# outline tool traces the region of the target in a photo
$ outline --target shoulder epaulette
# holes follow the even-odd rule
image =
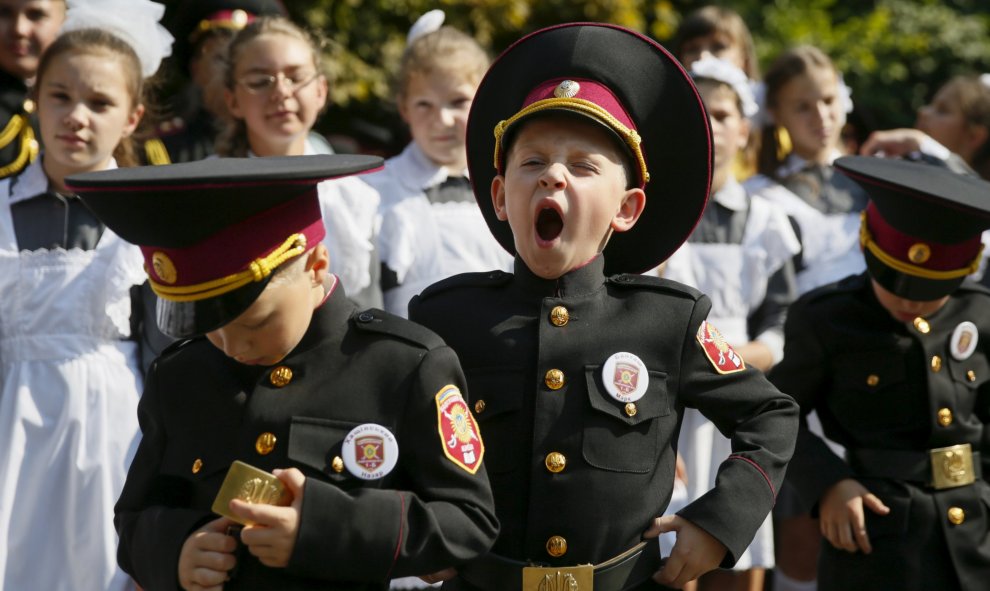
[[[969,280],[964,282],[956,289],[962,290],[971,291],[990,294],[990,288],[980,283],[973,281]]]
[[[802,298],[808,301],[815,301],[827,298],[834,295],[846,293],[858,290],[862,287],[866,277],[865,275],[853,275],[831,283],[823,285],[812,290],[803,295]]]
[[[372,308],[356,313],[352,318],[353,324],[358,330],[383,334],[399,338],[428,349],[433,349],[444,345],[443,340],[429,329],[413,322],[378,309]]]
[[[174,354],[186,347],[206,337],[195,337],[197,338],[182,339],[172,342],[163,349],[159,355],[160,358],[165,358]]]
[[[489,287],[501,285],[508,283],[512,278],[512,274],[502,271],[497,271],[465,273],[455,275],[437,282],[428,287],[418,296],[420,300],[427,299],[441,293],[455,288],[474,287]]]
[[[621,274],[608,277],[608,282],[613,285],[626,288],[644,288],[668,293],[696,300],[700,298],[703,294],[699,291],[687,285],[671,280],[653,276],[634,274]]]

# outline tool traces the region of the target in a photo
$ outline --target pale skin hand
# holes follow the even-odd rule
[[[773,364],[772,352],[763,342],[757,341],[751,341],[739,347],[735,347],[735,351],[742,357],[746,364],[765,372],[769,371]]]
[[[237,564],[233,553],[236,548],[236,539],[225,534],[227,528],[236,523],[226,518],[220,518],[208,523],[188,537],[181,548],[178,564],[178,573],[180,586],[187,591],[221,591],[224,583],[228,578],[228,572]]]
[[[920,150],[922,143],[928,136],[919,130],[910,128],[875,131],[870,135],[860,148],[860,155],[871,156],[881,152],[888,157],[900,157]]]
[[[643,533],[643,538],[653,538],[670,531],[676,532],[676,541],[665,565],[653,576],[653,580],[663,585],[676,588],[682,588],[689,582],[718,567],[727,552],[727,548],[718,540],[691,522],[676,515],[668,515],[656,519],[648,530]]]
[[[822,497],[819,505],[821,534],[835,547],[851,552],[861,551],[869,555],[872,551],[865,525],[864,506],[880,515],[887,515],[890,510],[883,502],[855,479],[843,479],[829,488]]]
[[[230,502],[230,510],[237,516],[255,524],[244,527],[240,535],[242,543],[246,545],[251,554],[258,558],[261,563],[270,567],[287,567],[293,551],[299,527],[305,476],[297,469],[291,468],[286,470],[274,470],[273,474],[283,482],[293,497],[291,504],[283,507],[271,505],[251,504],[235,499]]]

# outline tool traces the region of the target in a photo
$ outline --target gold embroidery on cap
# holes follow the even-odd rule
[[[570,80],[564,80],[554,89],[554,96],[557,98],[574,98],[580,90],[580,85],[578,82]]]
[[[156,276],[163,282],[167,284],[174,284],[177,279],[177,271],[174,264],[164,252],[159,251],[152,254],[152,265]]]
[[[930,247],[926,244],[922,243],[916,243],[909,248],[908,257],[911,262],[918,264],[922,264],[929,260],[931,253]]]

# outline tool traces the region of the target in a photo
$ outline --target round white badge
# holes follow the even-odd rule
[[[623,403],[634,402],[640,399],[646,392],[649,381],[647,368],[640,358],[634,354],[626,352],[619,352],[610,356],[605,362],[602,369],[602,377],[605,389],[613,398]]]
[[[352,475],[358,478],[366,480],[375,480],[383,477],[392,471],[396,465],[399,454],[398,444],[393,434],[386,427],[373,423],[367,423],[358,426],[351,430],[344,439],[342,446],[342,454],[345,466]]]
[[[963,321],[954,330],[950,342],[950,352],[954,359],[961,361],[970,357],[977,347],[978,341],[978,330],[975,324],[969,321]]]

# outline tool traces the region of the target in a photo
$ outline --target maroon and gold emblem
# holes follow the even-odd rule
[[[736,353],[717,329],[707,321],[703,321],[696,335],[696,339],[702,347],[703,351],[718,373],[723,374],[733,373],[745,369],[745,364],[742,358]]]
[[[639,368],[630,363],[618,362],[615,367],[613,382],[618,391],[625,395],[628,395],[636,390],[639,376]]]
[[[368,472],[373,472],[385,462],[385,454],[384,439],[376,435],[367,435],[354,439],[355,462],[362,468]]]
[[[477,425],[457,387],[448,384],[435,395],[438,415],[438,428],[444,453],[452,462],[472,474],[476,473],[480,466],[484,455],[484,447]]]

